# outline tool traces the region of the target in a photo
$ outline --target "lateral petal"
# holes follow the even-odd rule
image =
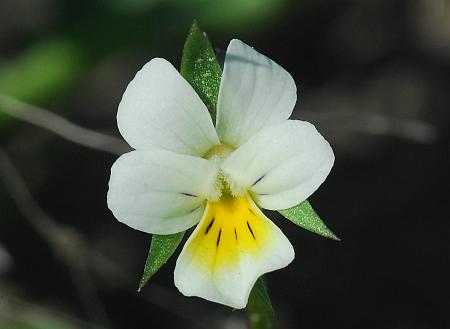
[[[186,230],[196,224],[200,219],[205,209],[206,199],[213,191],[218,168],[214,163],[204,159],[159,150],[157,151],[132,151],[121,156],[112,166],[107,199],[109,209],[119,221],[135,229],[152,234],[170,234]]]
[[[334,163],[334,155],[330,145],[320,134],[313,125],[307,122],[295,120],[288,120],[283,123],[266,129],[262,131],[232,153],[223,163],[221,167],[232,184],[240,186],[242,191],[248,189],[257,204],[263,208],[273,210],[287,209],[304,201],[324,182]]]

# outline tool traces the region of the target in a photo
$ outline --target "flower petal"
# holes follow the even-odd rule
[[[245,307],[251,290],[259,276],[286,266],[293,260],[295,255],[292,245],[279,229],[261,212],[248,195],[237,198],[227,197],[218,202],[209,203],[203,217],[184,247],[177,261],[174,276],[175,285],[185,296],[197,296],[238,309]]]
[[[207,160],[190,156],[177,154],[166,151],[135,151],[122,155],[112,166],[107,199],[108,206],[118,220],[135,229],[149,233],[162,234],[170,234],[186,230],[194,225],[200,220],[206,204],[205,200],[214,184],[217,174],[217,167],[214,163]]]
[[[222,142],[234,147],[238,147],[263,128],[277,124],[289,118],[291,114],[296,101],[296,85],[290,74],[276,63],[239,40],[230,41],[226,54],[223,74],[219,91],[217,114],[217,131]]]
[[[134,149],[163,149],[179,153],[202,156],[212,147],[220,143],[206,107],[189,84],[168,61],[156,57],[146,64],[129,84],[120,102],[117,116],[118,128],[125,139]]]
[[[294,120],[289,120],[281,124],[264,130],[254,137],[231,154],[224,162],[221,167],[230,181],[244,189],[249,189],[256,203],[263,208],[274,210],[285,209],[294,206],[307,199],[323,182],[329,173],[334,163],[334,154],[329,144],[320,134],[313,125],[307,122]]]

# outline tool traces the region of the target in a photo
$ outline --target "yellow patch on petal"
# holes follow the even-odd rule
[[[271,232],[273,229],[264,215],[254,203],[248,195],[237,197],[233,197],[228,194],[224,194],[218,202],[208,202],[205,212],[192,237],[186,251],[187,253],[191,254],[192,260],[197,266],[201,266],[210,269],[219,269],[225,266],[237,266],[241,255],[249,256],[256,259],[260,257],[260,249],[270,243]]]

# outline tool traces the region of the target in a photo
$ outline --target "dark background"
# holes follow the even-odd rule
[[[449,250],[450,86],[450,0],[395,1],[229,0],[114,1],[0,0],[0,212],[0,329],[137,328],[247,328],[245,313],[195,298],[184,298],[173,285],[174,257],[140,293],[136,292],[151,238],[116,221],[105,205],[110,166],[118,156],[73,143],[34,125],[1,113],[14,107],[4,95],[50,110],[84,127],[118,136],[115,120],[117,106],[125,87],[138,69],[152,57],[164,57],[179,67],[184,38],[195,17],[218,49],[226,49],[229,39],[240,38],[285,67],[295,79],[299,90],[299,99],[293,117],[313,122],[333,146],[337,162],[326,182],[309,200],[327,224],[343,241],[331,241],[300,229],[275,214],[271,215],[295,246],[297,257],[290,266],[267,276],[276,315],[276,328],[450,328]]]

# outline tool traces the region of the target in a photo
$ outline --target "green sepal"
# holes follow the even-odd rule
[[[260,277],[256,282],[251,292],[249,297],[249,301],[247,307],[247,311],[249,314],[250,323],[252,329],[269,329],[273,328],[273,319],[274,313],[272,305],[264,278]]]
[[[154,234],[152,238],[149,252],[145,266],[143,275],[139,285],[138,292],[142,289],[153,275],[166,263],[173,254],[180,243],[181,242],[185,232],[180,232],[175,234],[165,235],[160,235]]]
[[[295,224],[307,230],[322,236],[339,241],[341,240],[327,227],[314,210],[309,202],[306,200],[295,207],[279,211],[280,214],[291,221]]]
[[[184,45],[180,73],[190,84],[199,96],[208,109],[214,124],[216,117],[216,107],[222,71],[211,44],[196,22],[194,20]]]

